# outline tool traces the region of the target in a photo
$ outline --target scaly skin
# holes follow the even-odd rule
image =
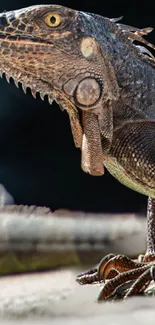
[[[129,285],[126,296],[143,291],[154,276],[155,260],[155,151],[154,146],[155,124],[155,61],[153,55],[145,47],[133,45],[134,39],[153,48],[155,47],[141,37],[150,33],[151,28],[139,29],[117,23],[118,19],[109,19],[93,14],[89,14],[55,5],[40,5],[0,14],[0,72],[5,74],[8,80],[11,76],[17,85],[21,82],[26,93],[26,87],[30,87],[34,97],[38,91],[42,99],[47,93],[50,104],[53,99],[68,112],[75,144],[82,151],[82,167],[84,171],[94,175],[104,175],[104,166],[121,182],[132,189],[149,196],[147,217],[148,221],[147,244],[147,252],[140,262],[134,262],[125,257],[120,256],[104,258],[97,269],[78,277],[79,282],[84,283],[102,280],[106,278],[110,278],[104,287],[99,299],[103,300],[109,298],[117,292],[117,288],[122,284],[135,281],[133,285]]]

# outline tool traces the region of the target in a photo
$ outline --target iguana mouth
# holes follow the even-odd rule
[[[37,42],[40,46],[40,44],[45,46],[46,45],[51,45],[54,43],[49,40],[46,40],[46,41],[40,38],[36,38],[31,36],[32,35],[25,36],[18,34],[20,35],[11,35],[7,33],[6,34],[4,33],[0,33],[0,40],[4,41],[17,42],[22,42],[27,44],[29,42],[33,44],[33,43],[37,44]]]

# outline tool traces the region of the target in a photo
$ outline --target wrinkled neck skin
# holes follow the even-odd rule
[[[154,119],[155,117],[155,111],[154,109],[155,103],[154,95],[155,91],[155,68],[145,61],[145,58],[142,58],[138,50],[131,40],[128,39],[127,36],[120,33],[119,28],[116,23],[112,23],[109,19],[92,14],[85,14],[84,24],[88,34],[91,33],[98,41],[103,51],[103,55],[108,57],[114,69],[119,89],[119,98],[113,107],[114,129],[119,127],[123,123],[129,120]],[[93,17],[95,24],[92,24],[91,17]]]

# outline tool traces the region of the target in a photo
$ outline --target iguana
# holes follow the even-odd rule
[[[155,60],[148,48],[155,49],[155,47],[144,39],[142,35],[147,35],[153,28],[147,28],[141,29],[121,24],[118,19],[109,19],[95,14],[82,12],[56,5],[37,5],[30,7],[0,14],[0,73],[5,75],[8,80],[12,77],[17,85],[22,82],[24,92],[29,86],[34,97],[38,91],[42,100],[46,94],[51,104],[54,98],[62,108],[67,110],[70,120],[75,146],[81,149],[82,157],[82,169],[92,175],[104,175],[104,166],[118,180],[132,189],[148,196],[147,221],[147,247],[146,254],[135,261],[121,255],[115,256],[111,254],[105,257],[101,262],[98,267],[79,276],[76,280],[81,283],[87,283],[106,280],[98,300],[105,300],[112,297],[118,293],[120,287],[127,283],[129,287],[123,292],[125,297],[143,292],[150,282],[155,279],[155,147],[154,143],[155,131]],[[136,40],[138,45],[133,44]]]

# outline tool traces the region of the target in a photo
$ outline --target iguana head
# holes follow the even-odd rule
[[[103,54],[100,46],[95,37],[95,18],[90,15],[60,6],[54,5],[40,5],[0,14],[0,74],[5,73],[8,80],[11,76],[17,85],[21,81],[24,91],[29,87],[33,95],[39,92],[42,100],[47,93],[50,104],[54,98],[69,114],[73,135],[76,146],[82,148],[82,166],[85,171],[95,175],[99,175],[103,174],[102,152],[101,135],[110,142],[112,138],[112,117],[111,102],[117,97],[118,93],[116,78],[108,60]]]

